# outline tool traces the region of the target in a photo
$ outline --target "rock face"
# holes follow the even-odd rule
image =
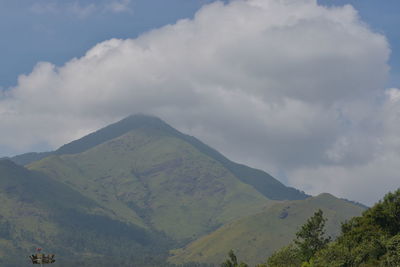
[[[265,172],[232,162],[216,151],[195,138],[179,132],[158,118],[141,115],[135,115],[99,130],[80,139],[65,145],[55,151],[43,153],[29,153],[6,160],[0,161],[0,201],[2,199],[0,223],[0,254],[14,256],[39,246],[51,248],[53,253],[64,255],[82,255],[96,266],[109,263],[105,262],[103,256],[111,254],[121,260],[120,265],[126,264],[127,257],[135,257],[135,266],[151,266],[150,260],[157,267],[166,257],[169,249],[180,247],[201,237],[200,242],[209,234],[213,235],[238,223],[242,223],[255,214],[274,214],[276,220],[294,224],[291,207],[296,204],[283,204],[276,213],[278,203],[289,200],[298,200],[305,205],[310,205],[308,196],[293,188],[287,187]],[[177,263],[190,260],[217,261],[220,257],[197,248],[196,252],[211,258],[189,256],[178,253],[172,260]],[[228,243],[222,249],[224,254],[231,248]],[[0,257],[3,265],[12,260]],[[357,209],[349,211],[353,216],[359,214]],[[260,228],[266,234],[270,228]],[[339,204],[338,211],[343,210]],[[190,246],[185,251],[192,250]],[[129,264],[134,264],[130,258]],[[263,244],[270,242],[266,239]]]

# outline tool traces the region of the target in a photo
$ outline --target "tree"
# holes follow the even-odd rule
[[[394,266],[400,266],[400,234],[398,234],[390,239],[387,243],[387,252],[385,256],[383,257],[384,259],[384,266],[389,266],[387,267]]]
[[[365,212],[363,216],[373,224],[378,226],[385,232],[391,236],[393,236],[400,233],[400,188],[393,193],[389,192],[389,193],[385,195],[384,199],[376,204],[371,208]]]
[[[302,261],[299,250],[295,245],[291,244],[287,246],[286,246],[275,252],[268,258],[266,266],[271,267],[297,267],[301,265]]]
[[[335,241],[328,244],[329,238],[325,238],[324,227],[326,221],[323,217],[322,210],[317,212],[304,224],[296,235],[294,242],[297,246],[299,256],[304,263],[296,266],[309,267],[378,267],[400,267],[400,189],[392,193],[388,193],[383,200],[379,202],[364,212],[361,216],[353,218],[342,224],[341,233]],[[268,260],[269,263],[275,260],[274,265],[268,263],[267,267],[280,267],[285,265],[280,265],[275,262],[281,263],[284,261],[277,261],[277,259],[293,258],[290,253],[284,252],[285,248],[275,253]]]
[[[297,246],[299,250],[300,256],[303,261],[309,261],[317,251],[323,249],[330,242],[331,238],[325,236],[325,226],[326,220],[323,216],[323,212],[319,209],[312,217],[307,220],[307,221],[296,234],[296,238],[294,242]]]
[[[334,267],[344,267],[355,266],[353,257],[350,253],[349,249],[345,247],[337,242],[331,242],[327,247],[317,252],[313,257],[314,261],[314,265],[312,266],[319,267],[327,267],[325,266]]]
[[[230,250],[228,256],[230,257],[225,262],[220,265],[222,267],[249,267],[248,265],[242,262],[239,264],[236,256],[233,251],[234,250]]]

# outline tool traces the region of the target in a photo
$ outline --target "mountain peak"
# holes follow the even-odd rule
[[[164,121],[157,117],[156,116],[139,113],[138,114],[134,114],[130,115],[119,121],[113,124],[125,124],[123,123],[130,124],[139,124],[142,126],[147,126],[151,125],[154,126],[159,125],[157,126],[166,125],[166,123]]]
[[[12,157],[11,160],[16,163],[23,166],[35,161],[37,161],[54,154],[60,155],[65,154],[75,154],[83,152],[112,139],[119,137],[133,130],[142,128],[159,130],[163,130],[171,133],[177,131],[159,118],[151,115],[139,114],[135,114],[127,117],[115,123],[114,123],[87,135],[79,139],[66,144],[54,151],[35,153],[37,152],[32,152],[19,155]]]
[[[322,193],[317,196],[316,197],[316,198],[325,199],[337,199],[336,197],[329,193]]]
[[[251,186],[269,199],[278,200],[284,200],[304,199],[308,197],[305,193],[293,188],[285,186],[266,172],[248,167],[244,165],[233,162],[217,151],[194,137],[180,132],[169,125],[157,117],[143,114],[135,114],[127,117],[117,122],[85,136],[77,140],[62,146],[55,151],[43,153],[29,153],[12,158],[13,161],[21,165],[26,165],[52,155],[79,154],[97,146],[124,135],[132,131],[142,129],[150,130],[148,134],[157,133],[166,134],[189,144],[201,153],[218,162],[222,165],[242,182]]]
[[[160,130],[169,130],[174,129],[157,117],[148,115],[140,114],[134,114],[136,115],[131,115],[117,122],[112,124],[72,142],[62,146],[54,152],[57,154],[73,154],[80,153],[100,144],[123,135],[133,130],[141,128],[148,128]]]

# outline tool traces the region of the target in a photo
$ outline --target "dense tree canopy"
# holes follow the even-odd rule
[[[305,261],[309,261],[314,254],[319,250],[325,247],[330,241],[330,237],[325,237],[325,228],[324,230],[326,220],[323,216],[322,210],[318,210],[301,228],[296,234],[296,238],[294,241],[298,248],[301,259]]]
[[[233,250],[230,250],[228,256],[230,257],[225,262],[220,265],[222,267],[249,267],[248,265],[242,262],[239,265],[237,258],[238,257],[234,254]]]
[[[343,224],[341,233],[337,239],[332,242],[324,236],[324,230],[325,220],[321,211],[316,212],[301,228],[292,244],[281,249],[273,254],[262,267],[324,267],[328,266],[333,267],[400,267],[400,189],[393,193],[389,193],[379,202],[369,209],[364,212],[362,216],[354,218]]]

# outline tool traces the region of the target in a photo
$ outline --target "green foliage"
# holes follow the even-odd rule
[[[316,252],[325,248],[330,241],[330,237],[325,237],[325,224],[327,220],[323,216],[323,211],[320,209],[314,213],[300,229],[296,234],[296,238],[293,243],[277,251],[267,259],[267,267],[314,267],[314,261],[312,258]]]
[[[236,256],[233,251],[234,250],[230,250],[228,254],[229,258],[225,262],[220,265],[222,267],[248,267],[248,265],[247,264],[242,262],[239,264]]]
[[[323,216],[323,212],[319,209],[311,218],[307,220],[307,221],[296,234],[296,238],[294,241],[298,248],[301,259],[308,262],[315,253],[319,250],[324,248],[330,241],[330,237],[325,237],[325,231],[324,227],[325,227],[326,220]]]
[[[396,192],[392,193],[388,193],[384,198],[384,199],[375,205],[370,209],[366,211],[363,217],[371,224],[378,226],[379,228],[387,234],[392,236],[398,234],[400,231],[400,188]]]
[[[353,261],[351,260],[351,256],[348,249],[340,245],[336,242],[332,242],[325,248],[317,252],[314,258],[314,267],[324,267],[328,266],[335,267],[342,267],[353,266]]]
[[[309,260],[311,261],[303,262],[301,265],[301,267],[315,267],[314,260],[312,259]]]
[[[386,249],[386,253],[383,257],[383,266],[387,267],[394,266],[400,266],[400,234],[397,234],[387,241]]]
[[[400,189],[392,193],[388,193],[383,199],[371,208],[364,212],[362,216],[354,218],[342,225],[342,234],[333,242],[326,247],[318,251],[314,254],[314,267],[321,267],[329,266],[336,267],[374,267],[380,266],[391,267],[396,267],[400,266],[400,237],[399,233],[400,229]]]
[[[266,266],[271,267],[299,267],[302,263],[301,254],[299,248],[293,244],[284,247],[277,251],[268,258]]]

